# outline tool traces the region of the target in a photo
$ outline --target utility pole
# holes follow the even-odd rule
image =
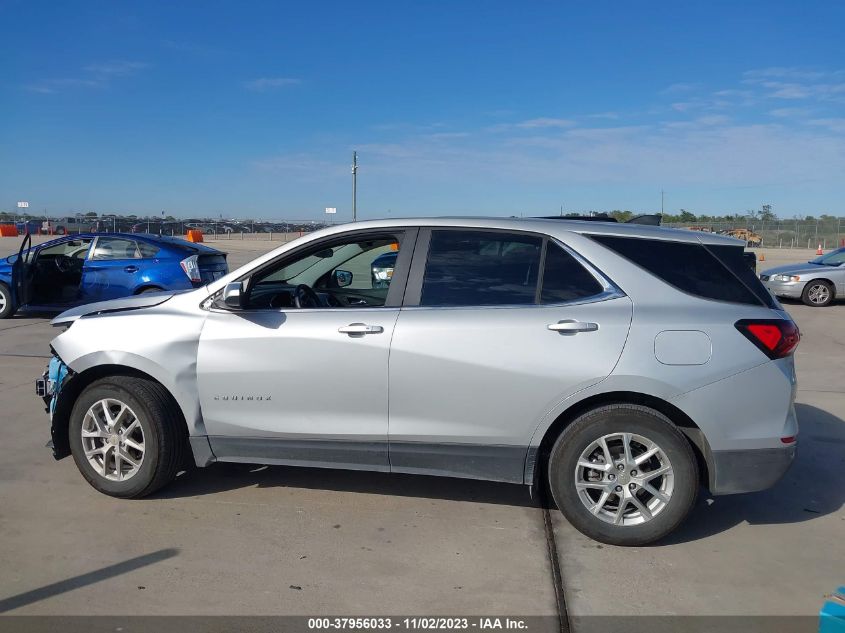
[[[357,219],[357,152],[353,150],[352,177],[352,220],[354,223]]]
[[[661,214],[664,214],[664,195],[665,193],[663,189],[661,189]]]

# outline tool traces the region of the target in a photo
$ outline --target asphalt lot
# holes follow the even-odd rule
[[[70,458],[55,463],[46,447],[48,422],[32,384],[45,365],[52,329],[44,317],[15,317],[0,325],[0,613],[81,615],[180,614],[479,614],[554,615],[557,607],[542,508],[519,486],[413,476],[221,464],[186,474],[155,497],[139,501],[119,501],[99,494],[84,482]],[[580,535],[554,510],[551,514],[569,616],[649,614],[719,615],[816,615],[825,595],[845,581],[845,303],[841,303],[819,310],[792,303],[786,305],[803,332],[798,352],[800,447],[795,465],[777,487],[762,493],[712,499],[702,497],[688,522],[667,541],[644,549],[602,546]],[[267,249],[272,243],[237,239],[220,242],[235,267]],[[766,252],[766,265],[807,260],[805,251]],[[0,254],[15,247],[0,244]]]

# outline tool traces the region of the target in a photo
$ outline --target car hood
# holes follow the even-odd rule
[[[796,275],[807,274],[811,275],[825,273],[832,271],[842,271],[840,267],[797,263],[795,264],[785,265],[766,269],[761,273],[769,276],[777,274],[791,274]]]
[[[70,324],[80,318],[100,314],[134,310],[160,305],[167,301],[177,294],[181,294],[192,290],[180,290],[178,291],[165,291],[138,295],[112,300],[88,304],[76,307],[61,313],[50,322],[54,326],[58,326]]]

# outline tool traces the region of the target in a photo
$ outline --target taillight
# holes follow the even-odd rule
[[[800,333],[798,328],[792,320],[770,319],[758,320],[744,319],[735,323],[736,328],[770,358],[775,359],[786,357],[794,351],[800,340]]]
[[[197,255],[192,255],[180,262],[181,267],[191,282],[200,282],[201,278]]]

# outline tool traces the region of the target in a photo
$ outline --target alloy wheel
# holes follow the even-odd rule
[[[82,445],[87,461],[98,474],[111,481],[126,481],[135,475],[143,463],[145,452],[145,436],[138,417],[129,406],[117,399],[109,398],[97,401],[87,410],[81,426]]]
[[[815,284],[810,287],[808,291],[808,298],[811,303],[816,304],[824,304],[830,299],[830,290],[825,284]]]
[[[589,444],[580,455],[575,472],[575,484],[579,499],[590,512],[601,520],[614,525],[640,525],[651,520],[666,508],[671,499],[675,480],[672,466],[665,452],[656,443],[641,435],[629,433],[612,433],[601,437]]]

